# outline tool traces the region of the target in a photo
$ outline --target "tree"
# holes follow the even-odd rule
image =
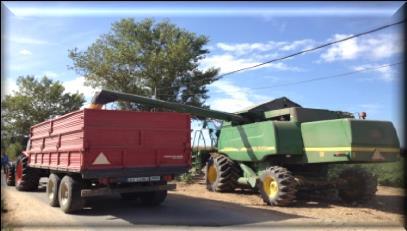
[[[2,139],[5,138],[12,139],[16,142],[23,142],[25,137],[29,134],[29,128],[33,125],[54,117],[60,115],[79,109],[85,101],[83,94],[75,93],[76,94],[64,93],[64,86],[58,81],[54,81],[44,76],[41,80],[37,80],[34,76],[28,76],[24,77],[18,77],[17,82],[18,90],[12,95],[6,95],[1,104],[2,112]]]
[[[196,106],[203,106],[207,96],[207,85],[217,80],[218,69],[210,68],[205,71],[199,70],[199,62],[210,52],[202,47],[208,43],[208,38],[202,35],[198,36],[194,33],[186,31],[167,21],[156,23],[151,19],[147,19],[137,22],[130,18],[121,20],[113,24],[110,32],[102,35],[84,51],[80,51],[76,48],[69,51],[69,56],[73,61],[72,68],[85,77],[85,85],[147,96],[154,96],[159,99],[175,102],[184,103]],[[123,102],[118,105],[124,109],[150,109],[148,106]]]

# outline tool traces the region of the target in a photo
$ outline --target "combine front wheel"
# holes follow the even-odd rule
[[[290,204],[295,199],[295,195],[297,191],[297,184],[294,178],[288,170],[282,167],[274,166],[264,171],[264,173],[260,176],[260,180],[258,183],[258,188],[263,201],[270,205],[285,206]]]
[[[222,192],[228,191],[232,191],[236,188],[238,179],[240,175],[239,173],[239,169],[234,162],[227,157],[223,155],[217,154],[212,154],[208,161],[206,165],[206,181],[207,189],[211,191]]]

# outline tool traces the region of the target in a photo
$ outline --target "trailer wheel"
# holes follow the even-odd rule
[[[61,180],[59,176],[53,173],[51,173],[48,179],[46,190],[46,191],[48,198],[49,205],[50,205],[53,207],[57,207],[59,206],[58,191]]]
[[[294,178],[291,173],[286,169],[282,167],[277,166],[273,166],[265,170],[263,174],[259,177],[258,186],[259,191],[263,201],[270,205],[283,206],[289,205],[294,201],[297,190],[297,184]]]
[[[32,191],[38,189],[39,181],[40,177],[39,170],[28,166],[28,157],[25,155],[21,155],[17,158],[16,162],[15,171],[15,177],[14,175],[16,189],[19,191]]]
[[[81,185],[80,181],[70,176],[66,175],[62,179],[59,186],[58,195],[58,199],[61,209],[66,213],[72,213],[81,209],[83,208],[84,202],[83,198],[81,196]]]
[[[217,153],[213,153],[207,162],[205,174],[207,189],[211,191],[221,192],[232,191],[237,187],[237,181],[240,176],[240,170],[236,164],[232,160],[225,156]]]
[[[374,175],[367,171],[361,168],[347,168],[340,173],[339,178],[341,180],[345,183],[339,187],[338,191],[339,196],[343,201],[348,202],[365,202],[373,198],[377,190],[377,179]]]
[[[15,167],[14,163],[10,163],[12,164],[6,166],[5,168],[5,172],[6,182],[7,186],[15,186]]]
[[[161,204],[166,199],[167,195],[167,190],[159,190],[161,191],[143,192],[139,194],[140,201],[142,205],[151,206],[157,206]]]

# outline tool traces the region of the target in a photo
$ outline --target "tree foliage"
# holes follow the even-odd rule
[[[84,51],[80,51],[76,48],[69,51],[69,57],[74,61],[71,67],[86,78],[85,83],[90,86],[147,96],[155,96],[159,99],[199,106],[203,106],[205,101],[208,97],[206,85],[217,80],[218,69],[211,68],[204,71],[199,69],[199,62],[210,52],[204,48],[208,41],[207,37],[186,31],[167,21],[156,23],[151,19],[147,19],[137,22],[130,18],[121,20],[113,24],[111,30],[106,34],[102,35]],[[148,106],[123,102],[119,104],[122,109],[148,109]]]
[[[32,125],[39,123],[51,118],[79,109],[85,101],[83,94],[75,93],[76,94],[64,93],[64,86],[58,81],[54,81],[44,76],[41,80],[37,80],[34,76],[26,76],[17,78],[18,90],[11,95],[6,95],[1,104],[2,112],[2,138],[7,137],[20,140],[24,137],[29,134],[29,130]]]

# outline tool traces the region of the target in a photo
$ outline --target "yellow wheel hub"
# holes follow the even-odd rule
[[[269,197],[273,198],[278,194],[279,188],[277,181],[272,177],[270,176],[266,176],[263,181],[263,188],[266,193]]]
[[[208,165],[207,174],[207,178],[208,182],[212,184],[213,183],[216,181],[217,177],[217,171],[215,166],[214,165],[210,165],[209,167]]]

